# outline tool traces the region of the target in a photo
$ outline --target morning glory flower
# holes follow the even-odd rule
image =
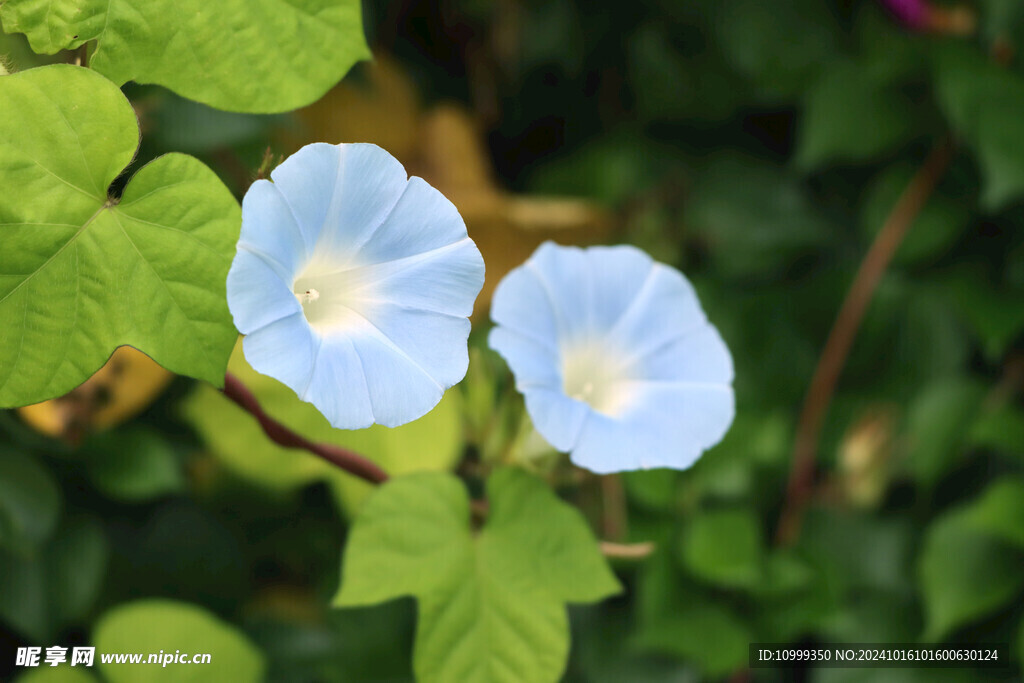
[[[569,452],[573,463],[599,473],[658,467],[687,468],[708,448],[720,441],[734,418],[733,367],[730,353],[716,329],[707,321],[692,286],[678,270],[653,261],[647,254],[631,246],[576,248],[547,243],[541,245],[526,263],[510,272],[497,287],[492,303],[490,345],[507,360],[537,431],[560,451]]]
[[[244,335],[244,355],[254,370],[278,379],[320,410],[335,428],[359,429],[378,423],[391,427],[410,422],[432,410],[447,389],[465,377],[468,361],[469,316],[484,279],[484,262],[455,207],[439,192],[419,177],[408,178],[403,166],[387,152],[373,144],[310,144],[273,170],[270,180],[256,181],[244,197],[241,236],[227,282],[228,303],[236,326]]]

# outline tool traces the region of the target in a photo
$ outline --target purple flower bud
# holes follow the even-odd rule
[[[931,10],[927,0],[881,0],[884,5],[904,23],[911,28],[916,29],[923,29],[927,27]]]

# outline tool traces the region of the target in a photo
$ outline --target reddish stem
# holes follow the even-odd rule
[[[374,462],[352,451],[331,444],[315,443],[298,434],[265,413],[255,396],[237,377],[228,372],[225,378],[224,394],[233,401],[256,418],[266,435],[274,442],[286,448],[303,449],[318,456],[345,471],[370,483],[379,484],[388,480],[388,474]]]
[[[782,545],[790,545],[797,540],[804,511],[812,496],[815,470],[815,457],[822,427],[839,378],[867,308],[892,258],[952,160],[953,146],[948,140],[937,145],[905,189],[885,221],[874,242],[862,262],[828,337],[809,387],[798,422],[785,501],[777,529],[777,542]]]

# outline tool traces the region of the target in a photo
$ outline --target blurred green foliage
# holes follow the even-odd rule
[[[448,3],[372,2],[365,9],[371,46],[396,57],[429,102],[455,99],[473,108],[502,185],[521,194],[571,194],[610,207],[619,218],[616,238],[638,244],[689,275],[735,356],[738,416],[727,438],[687,472],[647,471],[619,477],[626,504],[617,508],[606,487],[590,478],[560,478],[559,493],[583,510],[599,537],[657,544],[651,558],[613,563],[625,592],[599,605],[571,608],[572,643],[566,681],[800,680],[818,683],[1019,680],[1024,649],[1024,261],[1024,12],[1015,0],[970,2],[978,27],[964,35],[910,32],[872,0],[654,0],[596,5],[564,0],[454,0]],[[128,620],[157,619],[172,647],[176,629],[211,629],[251,676],[276,681],[402,681],[411,679],[416,612],[412,599],[344,611],[329,608],[351,510],[362,492],[341,493],[308,455],[268,448],[253,431],[217,429],[239,421],[209,388],[181,379],[135,421],[72,446],[34,434],[12,412],[0,415],[0,644],[85,644],[99,637],[116,639]],[[773,537],[783,501],[798,413],[819,354],[855,272],[901,194],[935,144],[954,141],[954,160],[921,210],[874,295],[843,372],[818,447],[819,474],[797,543],[780,548]],[[288,135],[316,135],[293,117],[226,114],[195,105],[153,86],[127,87],[142,121],[144,144],[136,165],[172,150],[197,154],[240,196],[252,180],[268,145],[284,154]],[[451,400],[466,407],[442,414],[401,457],[428,457],[440,468],[457,460],[474,487],[481,458],[500,459],[518,424],[518,400],[478,332],[471,380]],[[899,642],[1009,643],[1014,657],[1003,670],[873,670],[793,668],[744,672],[751,641],[800,643]],[[0,52],[15,69],[38,63],[18,38],[0,35]],[[65,679],[40,670],[17,680],[31,682],[88,680],[65,670]],[[20,673],[5,659],[0,679]]]

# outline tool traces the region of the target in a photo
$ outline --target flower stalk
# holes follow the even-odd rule
[[[877,288],[893,257],[938,184],[952,160],[954,146],[948,139],[937,144],[894,206],[862,262],[833,325],[808,389],[798,422],[785,500],[776,531],[776,541],[783,546],[794,544],[799,535],[803,514],[813,494],[815,473],[815,459],[821,431],[833,395],[863,318]]]
[[[228,372],[225,378],[223,393],[234,402],[255,417],[263,430],[270,439],[283,447],[301,449],[312,453],[354,476],[373,484],[380,484],[388,480],[388,474],[375,463],[367,458],[352,451],[333,445],[313,442],[285,426],[265,413],[255,396],[237,377]]]

